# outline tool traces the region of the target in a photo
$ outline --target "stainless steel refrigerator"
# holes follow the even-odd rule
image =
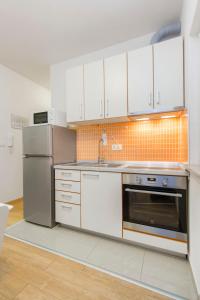
[[[49,227],[55,226],[55,210],[54,187],[54,172],[53,165],[61,163],[74,162],[76,159],[76,131],[62,127],[49,125],[41,125],[37,126],[24,127],[23,131],[23,152],[24,156],[23,163],[23,186],[24,208],[24,220],[37,224]]]

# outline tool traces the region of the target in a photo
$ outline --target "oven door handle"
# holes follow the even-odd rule
[[[130,192],[134,193],[134,192],[146,194],[150,194],[159,195],[177,197],[182,198],[182,194],[178,193],[173,193],[159,192],[153,191],[141,190],[126,188],[125,190],[126,192]]]

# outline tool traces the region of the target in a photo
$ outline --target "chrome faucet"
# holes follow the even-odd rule
[[[101,157],[100,151],[101,153],[101,146],[103,143],[103,139],[102,136],[99,140],[98,145],[98,164],[104,163],[104,159],[105,158]]]
[[[105,163],[105,159],[102,157],[101,156],[101,145],[106,145],[107,143],[107,137],[105,129],[103,129],[101,136],[100,140],[99,138],[98,147],[98,164],[102,164]]]

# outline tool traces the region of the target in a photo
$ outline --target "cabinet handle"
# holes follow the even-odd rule
[[[105,115],[109,116],[109,99],[107,99],[107,114]]]
[[[72,206],[68,206],[62,205],[60,206],[64,209],[72,209]]]
[[[99,174],[84,174],[83,172],[83,176],[88,177],[99,177]]]
[[[149,103],[148,101],[149,106],[152,106],[152,101],[153,99],[152,92],[150,92],[149,97]]]
[[[161,91],[157,90],[157,99],[156,103],[159,104],[160,104],[160,92]]]
[[[100,108],[100,112],[101,110],[100,116],[103,117],[103,99],[101,99],[100,102],[101,103]]]
[[[80,119],[84,118],[83,117],[83,104],[81,102],[80,109]]]

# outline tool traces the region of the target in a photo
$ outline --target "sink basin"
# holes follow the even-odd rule
[[[94,164],[95,163],[85,162],[77,162],[73,163],[68,163],[65,165],[74,166],[93,166]]]
[[[67,165],[71,166],[75,166],[80,167],[78,166],[93,167],[101,167],[116,168],[121,166],[121,164],[109,163],[102,163],[86,162],[76,162],[74,163],[68,163]]]
[[[116,168],[121,166],[121,164],[107,163],[99,163],[92,165],[95,167],[105,167],[112,168]]]

